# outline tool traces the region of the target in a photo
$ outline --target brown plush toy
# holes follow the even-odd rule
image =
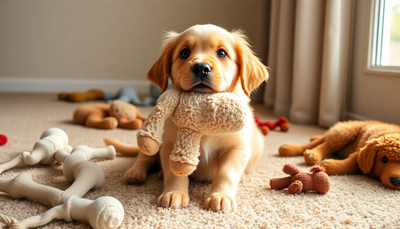
[[[74,113],[73,118],[74,123],[81,124],[85,125],[89,127],[93,127],[103,129],[113,129],[117,127],[117,126],[128,129],[140,129],[143,123],[146,119],[134,105],[120,101],[115,101],[110,104],[91,104],[83,105],[77,108]]]
[[[314,191],[318,193],[323,194],[327,193],[330,189],[330,181],[328,175],[324,172],[325,170],[324,168],[317,165],[312,167],[310,170],[310,173],[302,172],[295,166],[289,163],[284,165],[283,172],[291,176],[288,177],[280,178],[272,178],[270,181],[270,185],[272,189],[281,190],[287,188],[290,194],[295,194],[299,193],[303,191]]]
[[[58,94],[58,98],[61,100],[68,100],[72,102],[80,102],[88,100],[103,100],[103,97],[104,93],[102,90],[98,89],[91,89],[85,92],[62,92]]]
[[[332,127],[322,136],[316,136],[311,139],[311,142],[303,145],[295,145],[285,144],[280,147],[279,152],[280,156],[292,156],[303,155],[307,163],[311,165],[320,164],[326,168],[326,173],[330,175],[337,174],[349,174],[362,172],[373,177],[379,178],[384,185],[389,188],[400,190],[400,126],[374,121],[348,121],[346,122],[339,122]],[[344,158],[343,160],[323,159],[336,151],[339,158]]]

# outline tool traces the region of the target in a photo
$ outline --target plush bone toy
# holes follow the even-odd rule
[[[30,228],[42,226],[54,219],[63,219],[69,222],[73,220],[90,223],[91,226],[96,229],[107,229],[116,228],[122,223],[124,216],[124,210],[122,204],[116,199],[112,197],[101,197],[94,201],[81,198],[75,195],[69,196],[61,205],[55,204],[57,197],[63,195],[63,191],[55,188],[39,184],[33,181],[31,175],[27,173],[22,173],[12,179],[0,179],[0,190],[9,193],[12,198],[26,198],[32,200],[37,200],[50,203],[54,207],[39,216],[34,216],[23,220],[19,222],[13,218],[0,215],[0,220],[8,225],[12,229]]]
[[[34,165],[39,163],[46,164],[50,164],[54,163],[55,159],[55,152],[61,149],[65,149],[67,153],[71,152],[72,148],[69,144],[68,146],[69,140],[68,135],[61,129],[53,127],[44,131],[41,136],[39,141],[36,142],[33,148],[33,151],[29,152],[25,151],[13,159],[5,163],[0,165],[0,174],[7,170],[23,164]]]
[[[288,192],[291,194],[295,194],[299,193],[303,191],[314,191],[321,194],[324,194],[328,192],[330,188],[330,181],[328,175],[324,171],[326,170],[322,167],[318,166],[314,166],[310,169],[310,173],[302,172],[296,167],[290,163],[284,165],[283,172],[291,176],[288,177],[280,178],[272,178],[270,181],[270,185],[272,189],[282,190],[283,189],[288,188]]]
[[[142,152],[147,155],[153,155],[157,153],[162,142],[163,129],[165,121],[169,116],[178,127],[177,140],[170,156],[170,168],[173,173],[180,176],[186,176],[192,173],[196,167],[199,161],[198,156],[199,156],[200,140],[203,135],[222,134],[231,133],[241,130],[244,126],[249,112],[247,107],[234,95],[230,93],[214,93],[210,94],[191,92],[181,92],[174,89],[170,89],[163,93],[158,100],[156,105],[139,131],[137,135],[137,143]]]
[[[104,182],[104,173],[100,166],[88,160],[95,159],[111,159],[115,157],[116,151],[113,146],[95,149],[82,145],[74,148],[71,154],[64,148],[60,148],[54,153],[51,147],[45,148],[34,152],[42,156],[38,157],[43,159],[43,155],[47,155],[46,163],[50,164],[56,161],[63,162],[63,173],[66,179],[74,184],[64,191],[51,187],[39,184],[33,181],[31,175],[26,173],[22,173],[13,179],[0,179],[0,191],[8,193],[12,198],[26,198],[43,202],[48,202],[54,207],[46,212],[42,215],[29,218],[19,222],[13,218],[7,217],[0,214],[0,222],[6,223],[10,228],[15,229],[38,227],[48,223],[54,219],[63,219],[67,221],[76,220],[89,223],[94,229],[107,229],[116,228],[122,223],[124,216],[124,210],[121,203],[116,199],[112,197],[102,197],[94,201],[80,198],[91,189],[97,189],[102,187]],[[53,139],[52,143],[57,142],[60,133],[64,140],[67,135],[61,129],[55,128],[50,128],[44,132],[43,137],[39,146],[48,144],[44,139]],[[49,132],[55,134],[50,138]],[[46,149],[51,151],[51,153],[46,152]],[[35,161],[40,160],[35,157]]]

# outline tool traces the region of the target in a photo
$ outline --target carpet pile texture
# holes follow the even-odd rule
[[[292,163],[305,172],[310,169],[302,157],[281,158],[278,154],[278,147],[285,143],[302,144],[310,140],[310,136],[323,134],[326,129],[310,125],[297,125],[291,123],[289,132],[272,131],[264,138],[266,149],[253,173],[247,175],[245,180],[240,184],[236,198],[239,208],[233,213],[218,213],[202,209],[203,202],[210,188],[210,183],[191,181],[189,187],[190,203],[188,208],[175,210],[157,207],[156,200],[163,190],[163,181],[159,179],[156,172],[149,174],[146,182],[140,185],[127,185],[123,178],[124,172],[134,163],[135,157],[118,157],[112,160],[100,160],[96,162],[104,169],[106,181],[101,189],[89,191],[83,198],[96,199],[102,196],[113,196],[123,204],[125,211],[125,218],[120,228],[400,228],[400,192],[383,187],[380,181],[365,175],[330,176],[331,188],[327,194],[303,193],[295,195],[288,194],[287,190],[275,191],[270,189],[269,180],[274,177],[283,177],[282,167],[286,163]],[[103,138],[110,137],[131,144],[136,144],[136,131],[118,128],[113,130],[103,130],[77,125],[72,122],[72,115],[75,109],[82,104],[58,101],[55,94],[24,94],[0,93],[0,133],[8,136],[8,143],[0,148],[0,163],[6,162],[24,151],[30,151],[44,130],[50,127],[59,127],[68,133],[71,146],[85,145],[95,148],[104,147]],[[65,190],[71,184],[62,176],[62,167],[54,164],[49,166],[40,165],[14,168],[1,174],[0,178],[13,178],[22,172],[30,173],[35,182]],[[0,191],[0,213],[20,220],[43,213],[51,207],[49,205],[24,199],[13,199],[7,194]],[[41,228],[90,228],[90,224],[73,221],[54,220]],[[277,120],[276,116],[261,105],[255,105],[255,113],[263,120]],[[139,107],[143,114],[148,115],[152,107]]]

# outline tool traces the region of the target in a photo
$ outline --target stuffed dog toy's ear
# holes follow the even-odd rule
[[[358,165],[361,170],[364,174],[371,172],[372,168],[373,168],[378,149],[376,145],[377,141],[377,139],[373,139],[371,140],[366,142],[366,145],[362,148],[361,148],[357,159]]]
[[[269,76],[266,66],[262,64],[258,57],[257,58],[251,49],[247,41],[247,37],[240,31],[234,31],[232,33],[235,43],[236,47],[236,51],[239,59],[239,74],[242,86],[244,91],[247,96],[250,96],[251,92],[261,84],[262,82],[267,80]]]
[[[160,88],[163,93],[167,88],[168,86],[168,80],[170,72],[172,55],[174,48],[175,38],[178,34],[174,32],[168,32],[166,38],[164,45],[164,49],[160,57],[159,58],[153,65],[147,74],[147,79],[153,83],[155,85]]]

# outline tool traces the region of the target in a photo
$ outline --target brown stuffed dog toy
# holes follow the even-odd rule
[[[279,152],[280,156],[290,156],[303,155],[307,163],[311,165],[318,164],[326,168],[326,173],[330,175],[337,174],[341,174],[364,173],[380,179],[385,186],[393,189],[400,190],[400,126],[374,121],[349,121],[345,122],[339,122],[332,127],[322,136],[316,136],[311,139],[311,142],[303,145],[295,145],[285,144],[280,147]],[[343,160],[323,159],[335,151],[340,158],[344,158]]]
[[[287,188],[290,194],[295,194],[299,193],[303,191],[314,191],[318,193],[323,194],[327,193],[330,189],[330,181],[328,175],[324,172],[325,168],[317,165],[312,167],[310,170],[310,173],[302,172],[296,167],[290,163],[284,165],[283,172],[291,176],[288,177],[280,178],[272,178],[270,181],[270,185],[272,189],[281,190]]]
[[[77,108],[74,113],[73,118],[73,122],[79,124],[85,125],[89,127],[93,127],[103,129],[113,129],[118,126],[123,128],[136,130],[141,128],[143,123],[147,119],[139,111],[135,106],[125,102],[119,101],[115,101],[110,104],[91,104],[83,105]]]

